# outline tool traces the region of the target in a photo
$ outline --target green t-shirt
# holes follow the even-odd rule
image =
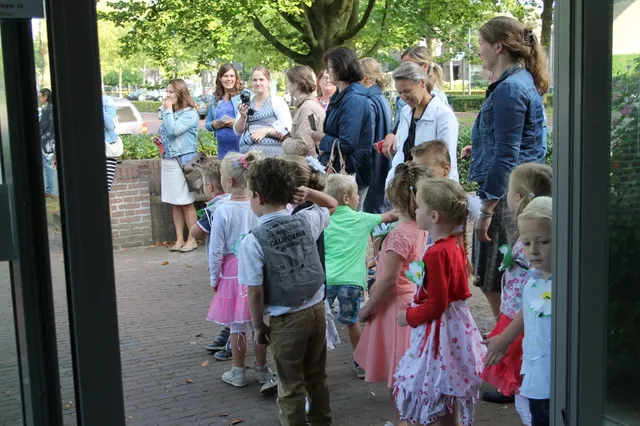
[[[354,211],[350,206],[340,205],[331,217],[329,226],[324,230],[324,238],[327,285],[354,285],[366,288],[367,274],[366,256],[367,252],[367,245],[371,234],[375,227],[381,223],[382,215]]]

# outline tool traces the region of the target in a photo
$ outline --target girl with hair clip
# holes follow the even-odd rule
[[[523,378],[520,388],[520,395],[528,399],[532,426],[549,426],[550,422],[551,355],[552,271],[552,198],[544,196],[536,197],[518,215],[517,225],[526,257],[531,267],[523,290],[522,303],[523,307],[514,319],[499,336],[489,339],[486,364],[490,366],[499,363],[507,351],[508,345],[524,332],[522,343],[522,366],[520,372]]]
[[[251,151],[246,154],[228,153],[222,161],[221,170],[221,180],[223,188],[230,196],[229,201],[222,204],[215,210],[211,227],[208,259],[209,257],[210,279],[214,294],[207,316],[208,321],[229,326],[231,332],[230,343],[233,367],[222,375],[222,381],[236,387],[242,387],[246,385],[245,373],[246,333],[252,330],[252,320],[248,302],[248,288],[238,283],[238,260],[235,253],[235,247],[242,238],[258,225],[258,220],[251,208],[247,183],[247,173],[253,163],[263,157],[261,152]],[[272,373],[266,363],[267,346],[255,344],[256,363],[255,376],[258,383],[263,384],[268,381]]]
[[[466,256],[465,245],[459,242],[456,229],[461,226],[465,228],[469,214],[473,217],[475,212],[469,212],[470,200],[460,184],[445,178],[422,179],[418,184],[416,219],[418,227],[429,232],[435,242],[427,248],[422,261],[412,263],[407,273],[417,286],[411,307],[398,312],[397,319],[400,326],[411,326],[410,346],[401,360],[395,375],[394,396],[401,419],[422,425],[435,425],[444,426],[455,425],[472,426],[474,421],[474,405],[477,401],[482,380],[479,376],[483,368],[482,360],[486,350],[481,343],[482,339],[465,300],[472,296],[468,284],[471,266]]]
[[[416,203],[415,194],[418,181],[431,176],[427,168],[413,163],[398,166],[398,172],[387,190],[387,198],[400,213],[399,223],[385,236],[379,255],[378,266],[375,279],[375,284],[371,287],[369,301],[360,309],[360,321],[367,323],[354,355],[354,360],[366,370],[365,381],[370,382],[386,381],[389,388],[393,388],[395,368],[409,346],[410,330],[397,324],[397,313],[405,309],[411,302],[415,286],[404,273],[413,261],[421,257],[427,240],[427,233],[419,228],[416,222]]]
[[[482,373],[482,378],[494,386],[498,391],[485,392],[482,396],[483,400],[496,403],[505,403],[512,402],[514,395],[516,408],[524,424],[531,426],[531,416],[527,399],[519,394],[522,377],[520,373],[522,362],[522,341],[525,336],[521,333],[514,341],[509,344],[505,355],[497,364],[485,367]],[[513,246],[505,245],[499,248],[504,257],[500,269],[503,273],[502,278],[501,309],[500,316],[495,327],[488,335],[488,343],[493,338],[501,335],[522,309],[522,299],[523,289],[528,278],[529,264],[525,256],[523,243],[519,237]],[[515,168],[510,177],[507,201],[510,212],[517,218],[533,199],[540,196],[552,196],[552,170],[550,166],[533,163],[527,163]]]
[[[311,156],[304,157],[297,155],[286,155],[282,158],[290,165],[297,189],[296,196],[292,205],[292,215],[304,215],[311,221],[316,222],[320,227],[320,208],[327,208],[330,214],[334,213],[338,205],[337,201],[332,197],[324,193],[326,170],[318,160]],[[325,298],[327,349],[333,350],[340,340],[331,310]],[[262,386],[261,393],[270,394],[275,392],[278,382],[276,373],[274,373],[267,383]],[[316,244],[321,263],[326,274],[324,243],[324,232],[321,232]]]

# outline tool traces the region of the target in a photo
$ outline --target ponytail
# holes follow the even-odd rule
[[[534,83],[540,95],[544,95],[548,91],[550,84],[550,75],[548,69],[547,56],[536,35],[532,33],[528,34],[525,29],[526,36],[530,49],[530,54],[524,58],[525,67],[533,77]]]
[[[437,89],[442,89],[443,87],[444,75],[442,67],[434,62],[431,66],[428,76],[428,80],[431,85],[431,92],[434,88]]]

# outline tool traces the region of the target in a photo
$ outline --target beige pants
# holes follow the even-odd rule
[[[312,307],[296,312],[277,317],[270,317],[270,344],[279,380],[277,401],[281,426],[304,426],[307,422],[312,426],[332,426],[329,389],[325,368],[327,351],[326,336],[326,320],[324,303],[320,303]],[[305,395],[308,396],[310,406],[308,415],[305,412]]]

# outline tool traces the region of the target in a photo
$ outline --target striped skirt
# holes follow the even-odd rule
[[[106,166],[107,182],[108,192],[110,192],[115,177],[115,173],[117,165],[117,159],[115,158],[107,158],[106,161]]]

